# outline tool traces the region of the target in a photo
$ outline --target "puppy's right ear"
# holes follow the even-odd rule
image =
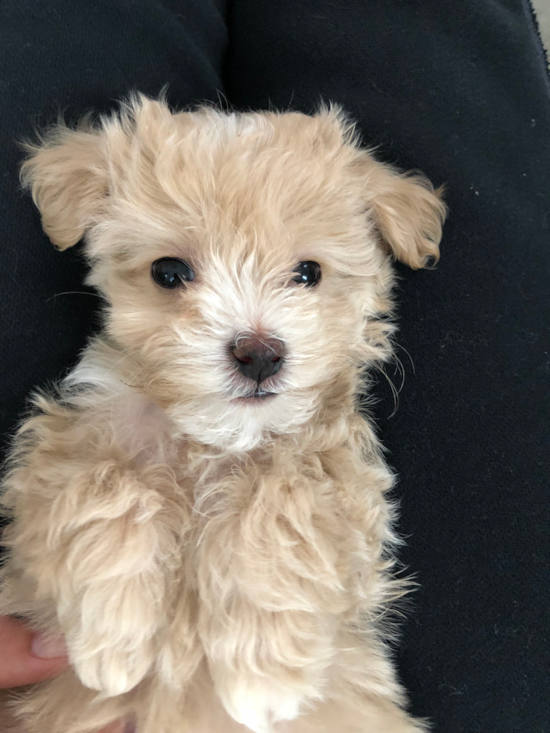
[[[33,199],[41,214],[43,228],[54,245],[63,250],[76,244],[83,236],[87,229],[95,223],[109,193],[108,166],[103,152],[101,131],[92,128],[73,130],[61,124],[49,131],[38,144],[28,144],[24,146],[29,155],[21,168],[21,180],[24,187],[31,191]]]

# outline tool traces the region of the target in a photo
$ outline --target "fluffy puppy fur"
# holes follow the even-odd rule
[[[338,109],[328,108],[311,117],[293,113],[226,113],[210,108],[174,114],[165,103],[140,96],[123,106],[119,114],[71,129],[59,124],[30,149],[21,175],[42,215],[44,230],[60,250],[84,240],[91,271],[88,280],[105,299],[105,327],[55,394],[35,395],[34,409],[17,434],[4,484],[4,504],[13,521],[4,538],[10,554],[3,572],[0,612],[22,615],[37,629],[65,637],[73,669],[16,700],[15,709],[26,733],[89,733],[120,717],[135,722],[138,733],[416,733],[427,729],[404,711],[404,696],[389,659],[382,620],[404,587],[391,576],[396,538],[391,528],[393,509],[386,495],[393,482],[371,424],[358,411],[358,393],[366,387],[365,369],[391,357],[392,256],[418,269],[437,259],[445,206],[426,178],[401,174],[359,147],[353,128]],[[253,399],[254,383],[236,369],[231,346],[245,338],[285,342],[283,367],[267,380],[271,399]],[[195,279],[174,289],[161,288],[151,277],[151,264],[161,257],[180,257],[193,268]],[[297,262],[319,262],[323,278],[314,288],[294,282]]]

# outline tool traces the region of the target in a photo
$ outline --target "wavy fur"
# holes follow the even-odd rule
[[[4,505],[13,520],[4,537],[10,555],[3,572],[0,611],[25,616],[37,629],[65,637],[73,668],[57,679],[34,688],[14,705],[26,733],[92,733],[118,717],[135,721],[138,733],[420,733],[426,727],[404,712],[404,697],[389,660],[383,616],[407,586],[392,576],[397,540],[391,528],[394,511],[387,495],[393,480],[370,422],[358,413],[358,394],[368,387],[366,369],[391,357],[393,277],[389,253],[417,268],[437,254],[445,207],[426,179],[399,174],[360,148],[342,112],[330,107],[313,116],[269,113],[227,114],[210,108],[174,114],[165,103],[138,96],[122,107],[118,114],[72,129],[59,125],[30,150],[21,175],[41,212],[45,231],[60,249],[85,237],[90,281],[105,299],[105,327],[55,394],[37,394],[32,414],[17,433],[4,484]],[[278,396],[256,405],[237,400],[250,390],[228,359],[228,344],[246,334],[265,334],[285,341],[288,359],[270,386]],[[161,289],[150,279],[151,262],[162,256],[182,257],[195,269],[196,281],[175,292]],[[320,262],[323,276],[319,287],[307,289],[292,282],[292,269],[303,259]]]

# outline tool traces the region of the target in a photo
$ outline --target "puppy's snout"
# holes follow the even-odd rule
[[[264,380],[278,373],[284,361],[285,349],[284,343],[280,340],[275,338],[262,338],[253,336],[239,339],[230,347],[231,354],[240,372],[245,376],[253,380],[259,384]]]

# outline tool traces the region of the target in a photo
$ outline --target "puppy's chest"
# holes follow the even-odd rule
[[[298,547],[311,542],[316,543],[322,534],[325,541],[335,545],[349,544],[355,517],[364,513],[361,496],[351,482],[344,482],[327,467],[321,455],[314,452],[305,455],[275,448],[234,456],[212,455],[205,452],[199,456],[185,447],[180,451],[180,460],[177,472],[178,482],[191,509],[190,543],[196,547],[207,542],[219,542],[222,535],[226,536],[226,550],[238,549],[242,542],[259,547],[275,547],[271,541],[276,536],[286,547]]]
[[[220,455],[203,450],[195,451],[187,446],[182,446],[178,451],[178,458],[175,473],[178,483],[183,490],[187,501],[192,506],[196,524],[200,525],[211,519],[217,519],[230,508],[244,510],[254,499],[258,486],[264,477],[272,474],[274,470],[273,460],[267,451],[257,451],[250,454]]]

